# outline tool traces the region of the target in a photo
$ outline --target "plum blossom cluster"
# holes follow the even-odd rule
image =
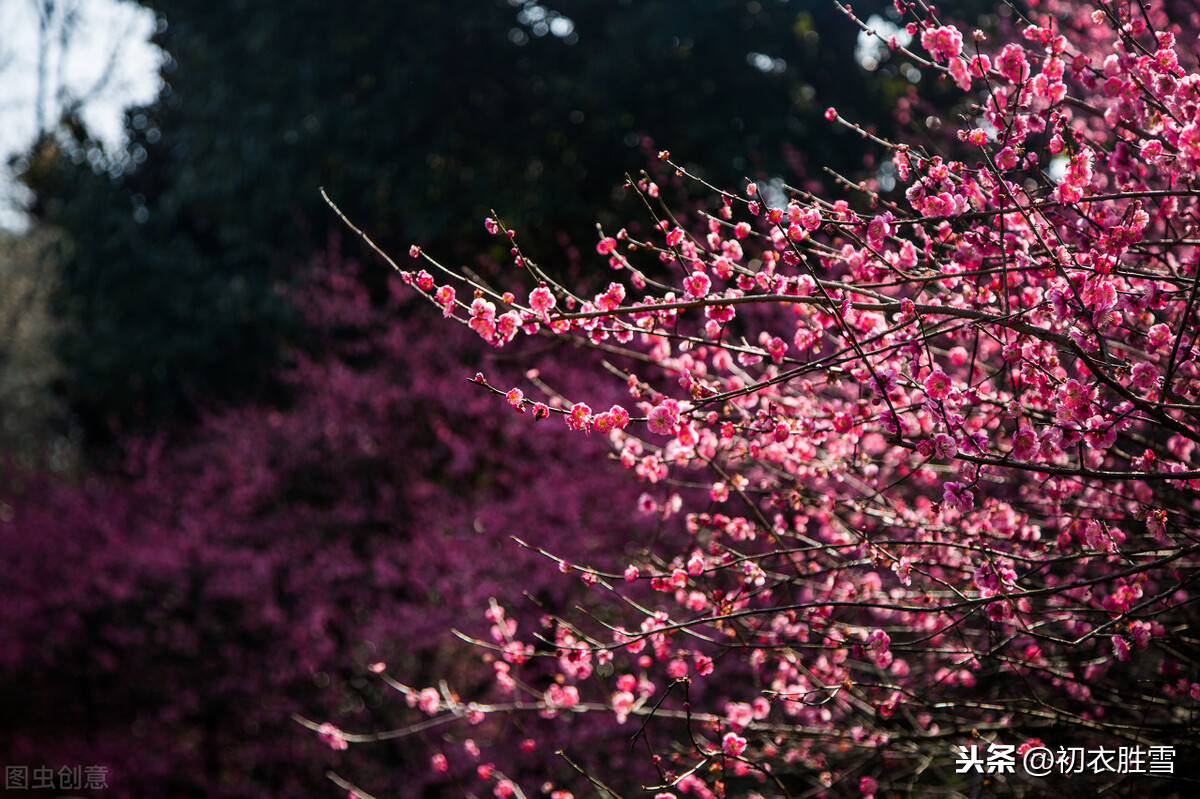
[[[520,644],[513,630],[486,644],[497,666],[495,691],[553,717],[602,706],[649,751],[659,796],[747,795],[872,795],[888,786],[951,785],[949,762],[930,767],[951,731],[969,729],[1067,745],[1174,745],[1196,757],[1197,646],[1192,638],[1200,501],[1200,80],[1193,57],[1200,17],[1190,4],[1042,1],[999,47],[910,3],[896,3],[923,50],[907,53],[929,80],[945,79],[964,92],[964,122],[939,146],[884,142],[901,185],[891,196],[864,182],[861,193],[830,199],[799,192],[773,207],[754,186],[723,194],[692,225],[664,213],[639,229],[601,236],[595,252],[619,277],[597,294],[554,283],[522,251],[495,215],[486,224],[510,245],[513,266],[531,288],[502,292],[452,273],[404,272],[405,279],[497,347],[521,335],[602,347],[630,400],[595,415],[584,397],[527,399],[529,387],[486,387],[539,419],[554,415],[580,434],[601,435],[645,491],[637,509],[681,536],[631,548],[629,562],[563,566],[591,586],[604,613],[552,615]],[[601,758],[551,777],[543,787],[560,795],[605,778]],[[646,179],[630,184],[656,209],[657,188]]]

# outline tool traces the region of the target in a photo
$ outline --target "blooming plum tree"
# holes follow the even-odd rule
[[[582,392],[534,402],[523,388],[477,374],[478,388],[504,397],[516,412],[559,417],[580,439],[601,437],[644,490],[637,509],[682,532],[648,544],[634,559],[576,564],[545,553],[592,588],[602,610],[548,614],[541,629],[521,630],[495,601],[487,609],[492,632],[480,642],[494,668],[495,684],[472,702],[446,691],[391,682],[426,719],[480,724],[504,714],[553,716],[565,728],[586,712],[607,711],[645,753],[650,777],[610,774],[602,755],[569,749],[534,782],[522,784],[473,744],[433,737],[434,767],[471,762],[496,796],[617,794],[802,796],[965,790],[980,783],[1081,793],[1107,785],[1176,778],[1196,762],[1200,651],[1194,636],[1200,493],[1200,183],[1200,74],[1194,64],[1200,16],[1192,3],[1030,0],[1028,12],[988,35],[950,24],[921,3],[896,3],[919,47],[903,53],[927,80],[951,83],[964,95],[963,116],[938,145],[883,141],[900,187],[888,194],[875,179],[849,186],[845,198],[717,191],[715,209],[691,226],[663,204],[649,175],[628,183],[652,216],[646,231],[602,234],[596,248],[615,276],[599,293],[556,282],[519,248],[517,235],[494,214],[485,224],[511,248],[514,284],[496,288],[413,248],[419,266],[399,269],[404,281],[497,348],[525,335],[576,341],[602,351],[629,398],[609,408]],[[691,176],[664,151],[661,159],[681,177]]]

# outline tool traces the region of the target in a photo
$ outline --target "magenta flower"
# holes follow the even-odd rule
[[[951,380],[941,369],[936,369],[925,379],[924,386],[927,395],[934,400],[945,400],[949,394],[951,387]]]
[[[729,732],[724,735],[722,742],[722,751],[727,755],[733,757],[741,756],[746,749],[747,745],[747,740],[734,732]]]
[[[650,410],[647,419],[648,426],[651,432],[661,435],[671,436],[675,434],[679,421],[679,407],[677,401],[667,399]]]

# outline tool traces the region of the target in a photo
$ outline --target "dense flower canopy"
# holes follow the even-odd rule
[[[926,76],[964,92],[963,114],[946,137],[908,144],[884,141],[899,186],[890,194],[871,180],[832,200],[796,190],[779,201],[750,184],[738,192],[718,192],[716,210],[692,225],[671,213],[650,176],[630,182],[653,217],[651,226],[602,234],[595,251],[614,271],[607,290],[584,293],[550,279],[496,214],[486,227],[512,247],[513,278],[503,289],[446,269],[424,252],[403,279],[497,348],[521,336],[567,337],[604,351],[629,400],[605,410],[592,397],[475,379],[521,412],[557,416],[580,435],[603,436],[644,490],[638,509],[680,529],[627,562],[560,565],[588,583],[605,612],[548,616],[542,630],[519,630],[492,604],[493,694],[473,706],[450,692],[396,685],[424,714],[482,721],[491,713],[533,711],[565,719],[604,708],[646,747],[652,794],[696,796],[846,794],[961,788],[985,772],[954,758],[986,747],[1010,747],[1018,768],[988,768],[987,779],[1016,786],[1042,776],[1082,792],[1095,781],[1168,779],[1196,761],[1197,646],[1192,638],[1200,429],[1198,356],[1200,81],[1194,62],[1200,16],[1189,4],[1043,1],[996,33],[962,29],[919,5],[897,3],[921,48],[904,53]],[[440,762],[475,763],[498,795],[583,795],[616,777],[577,752],[523,789],[484,755],[441,738]],[[1064,768],[1069,752],[1125,751],[1123,768]],[[1029,753],[1048,753],[1055,767],[1035,775]],[[687,172],[664,151],[662,160],[686,180]]]

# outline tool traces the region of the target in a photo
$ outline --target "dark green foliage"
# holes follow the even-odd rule
[[[58,258],[59,285],[53,308],[64,320],[58,349],[66,367],[67,395],[93,440],[125,426],[158,419],[163,412],[188,406],[197,395],[231,396],[260,383],[259,370],[276,358],[277,346],[290,314],[287,303],[272,289],[270,272],[213,236],[200,235],[189,214],[169,207],[170,193],[146,222],[138,222],[133,194],[128,183],[47,153],[44,146],[35,164],[43,216],[71,234]]]
[[[93,433],[111,422],[149,421],[189,405],[196,395],[232,396],[254,386],[288,334],[276,284],[290,276],[276,266],[325,242],[332,219],[317,193],[321,185],[377,240],[395,252],[415,240],[461,256],[477,250],[482,216],[492,206],[525,231],[525,245],[553,242],[560,232],[585,243],[627,171],[643,167],[651,150],[646,135],[687,162],[703,163],[709,179],[730,185],[743,176],[780,175],[797,182],[806,162],[851,171],[849,137],[832,129],[820,113],[837,96],[839,108],[868,122],[886,116],[853,59],[856,30],[830,2],[699,0],[669,4],[573,0],[546,7],[497,0],[468,3],[367,0],[352,3],[162,0],[144,3],[161,16],[157,42],[169,56],[163,68],[164,88],[155,104],[129,112],[130,145],[121,155],[102,154],[80,133],[72,148],[43,147],[31,156],[27,175],[41,220],[65,228],[74,242],[63,273],[62,309],[68,323],[63,347],[71,399]],[[538,36],[538,14],[568,18],[574,29]]]

